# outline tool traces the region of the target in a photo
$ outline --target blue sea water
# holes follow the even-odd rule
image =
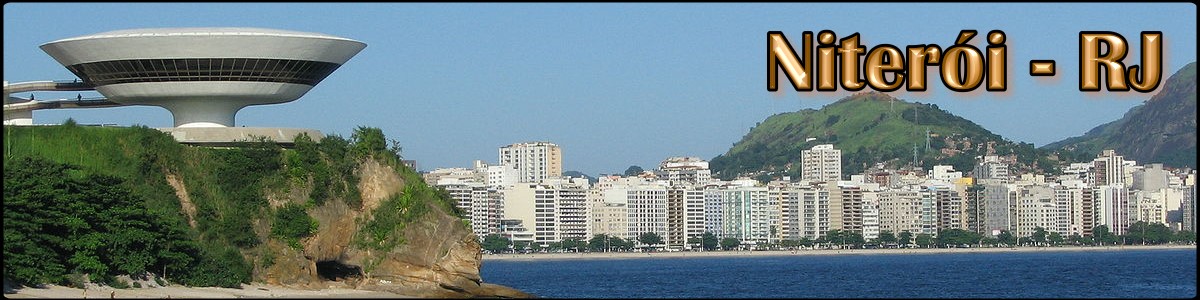
[[[837,255],[592,259],[517,260],[485,260],[480,269],[484,282],[509,286],[541,297],[558,298],[1192,298],[1197,295],[1196,251],[1191,249],[1127,250],[906,254]]]

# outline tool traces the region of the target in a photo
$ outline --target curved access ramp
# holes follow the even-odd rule
[[[76,108],[99,108],[108,107],[125,106],[125,104],[118,103],[110,101],[107,98],[99,97],[97,98],[69,99],[59,99],[47,101],[33,100],[32,101],[24,99],[25,101],[15,103],[5,104],[3,108],[4,112],[23,111],[27,111],[43,109]]]
[[[34,91],[82,91],[95,90],[90,84],[75,80],[77,81],[37,81],[8,84],[6,83],[3,88],[4,94],[9,95],[15,93]]]
[[[19,93],[37,91],[86,91],[95,90],[92,85],[76,80],[69,81],[62,80],[58,81],[38,81],[24,82],[9,84],[6,80],[3,87],[4,103],[4,125],[33,125],[32,111],[43,109],[78,108],[93,108],[125,106],[125,104],[113,102],[103,97],[66,99],[40,100],[11,97],[12,93]]]

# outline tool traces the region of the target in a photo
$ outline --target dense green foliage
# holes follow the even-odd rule
[[[902,230],[897,236],[897,243],[902,247],[906,247],[912,243],[912,238],[913,236],[911,232],[907,230]]]
[[[880,232],[876,240],[878,242],[885,245],[890,244],[898,242],[895,234],[890,231],[885,230]]]
[[[271,227],[271,235],[282,239],[294,248],[301,248],[299,240],[316,232],[319,226],[318,221],[307,214],[304,206],[293,203],[290,203],[276,210]]]
[[[567,238],[560,242],[553,242],[549,244],[546,250],[553,252],[565,251],[566,252],[577,252],[588,248],[588,243],[582,240],[574,238]]]
[[[113,276],[124,274],[142,274],[149,271],[160,270],[190,272],[200,255],[198,245],[191,241],[181,226],[144,209],[142,202],[128,191],[127,183],[120,178],[83,171],[80,167],[26,157],[6,161],[4,167],[4,277],[25,285],[48,283],[71,284],[67,280],[67,274],[89,274],[94,279],[112,283]]]
[[[940,230],[934,243],[940,247],[964,245],[976,245],[980,243],[983,237],[981,234],[971,231],[956,228]]]
[[[626,240],[620,237],[603,234],[597,234],[587,241],[587,248],[593,252],[608,252],[627,251],[632,250],[634,246],[634,242],[630,240]]]
[[[480,246],[485,250],[489,251],[492,253],[502,253],[506,252],[511,244],[511,240],[507,238],[497,234],[490,234],[485,236]]]
[[[988,143],[993,143],[993,155],[1015,155],[1019,164],[1013,167],[1018,171],[1037,170],[1048,173],[1057,172],[1057,163],[1048,156],[1049,152],[1034,148],[1032,144],[1011,142],[969,121],[941,109],[935,104],[910,103],[879,93],[864,93],[841,99],[818,110],[807,109],[796,112],[776,114],[759,123],[727,152],[712,159],[710,165],[717,177],[728,180],[741,175],[748,175],[763,179],[779,178],[784,175],[800,178],[801,152],[819,144],[832,144],[843,153],[843,174],[858,174],[878,163],[884,163],[890,167],[912,166],[914,145],[918,155],[917,165],[929,170],[934,165],[950,165],[959,171],[969,172],[975,167],[975,157],[988,153]],[[929,149],[926,149],[926,130],[929,131]]]
[[[383,203],[397,213],[381,218],[360,220],[372,233],[370,243],[396,245],[404,239],[399,233],[378,234],[388,228],[397,230],[430,208],[458,213],[444,193],[428,188],[414,171],[401,165],[399,144],[387,140],[377,128],[358,127],[350,140],[332,134],[317,142],[306,136],[296,138],[295,149],[286,149],[260,139],[222,148],[190,147],[178,144],[170,135],[151,128],[92,127],[71,125],[34,127],[6,126],[4,135],[5,175],[5,277],[23,285],[78,282],[82,273],[120,287],[110,279],[121,274],[140,276],[149,272],[183,285],[237,287],[251,280],[256,264],[272,266],[276,255],[265,242],[272,239],[296,246],[319,226],[306,210],[331,201],[341,201],[353,208],[361,206],[356,169],[363,160],[373,159],[397,170],[405,184],[403,193]],[[307,198],[272,209],[267,194],[283,195],[294,189],[312,188]],[[182,201],[173,185],[186,190],[189,201]],[[185,214],[184,204],[194,207],[194,215]]]
[[[740,241],[736,238],[731,237],[727,237],[722,239],[721,239],[719,243],[722,249],[725,250],[732,250],[736,248],[740,245]]]
[[[653,232],[646,232],[639,235],[637,239],[640,243],[647,245],[652,247],[663,243],[663,240],[661,236]]]

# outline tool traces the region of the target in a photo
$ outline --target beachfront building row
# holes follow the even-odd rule
[[[663,161],[658,168],[635,176],[603,176],[593,183],[581,178],[550,177],[536,182],[525,182],[516,167],[504,164],[496,166],[477,161],[474,168],[439,169],[425,174],[427,182],[446,188],[462,210],[477,235],[502,234],[513,239],[545,245],[569,239],[588,240],[597,233],[635,240],[644,233],[655,233],[663,239],[661,247],[688,249],[698,246],[694,239],[708,232],[720,238],[736,238],[748,245],[770,243],[782,240],[819,239],[833,229],[859,234],[869,241],[884,232],[934,235],[946,229],[961,229],[995,237],[1006,231],[1016,236],[1030,236],[1039,228],[1058,234],[1088,236],[1096,226],[1106,225],[1113,234],[1123,234],[1128,225],[1138,221],[1167,224],[1176,230],[1194,230],[1195,172],[1168,171],[1158,164],[1139,166],[1107,150],[1092,162],[1068,165],[1061,175],[1049,177],[1037,174],[1011,175],[1008,167],[1014,158],[995,156],[981,157],[975,171],[966,176],[949,166],[936,166],[928,173],[921,170],[874,170],[849,176],[849,180],[792,180],[788,178],[764,183],[749,179],[726,181],[713,179],[705,161],[692,157],[673,157]]]

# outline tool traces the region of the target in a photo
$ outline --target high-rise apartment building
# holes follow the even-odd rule
[[[588,184],[585,179],[576,179],[569,181],[560,179],[543,181],[543,183],[521,183],[504,190],[504,220],[519,220],[522,226],[534,232],[534,242],[544,245],[568,239],[588,240],[589,229]]]
[[[745,243],[753,243],[764,244],[772,241],[772,228],[777,228],[779,221],[778,205],[768,195],[768,188],[764,186],[756,186],[754,180],[735,180],[732,185],[723,186],[715,190],[709,189],[707,193],[715,193],[720,199],[721,224],[720,224],[722,236],[736,238]]]
[[[833,182],[841,180],[842,170],[842,165],[841,150],[834,148],[832,144],[823,144],[814,146],[809,150],[803,150],[801,154],[802,172],[802,180]]]
[[[921,210],[922,198],[919,192],[911,189],[891,189],[879,193],[878,199],[879,203],[878,207],[879,211],[879,228],[880,232],[888,231],[896,235],[903,231],[908,231],[914,236],[920,232]]]
[[[1136,214],[1130,213],[1133,209],[1130,204],[1128,187],[1131,182],[1126,182],[1126,164],[1133,164],[1124,160],[1122,156],[1116,154],[1114,150],[1109,149],[1103,150],[1093,162],[1093,166],[1089,178],[1090,182],[1097,188],[1097,226],[1106,225],[1113,234],[1123,235]]]
[[[603,177],[598,184],[604,202],[619,205],[623,204],[626,215],[624,219],[626,227],[622,235],[616,235],[622,232],[613,232],[617,237],[636,240],[643,233],[655,233],[666,241],[668,234],[668,186],[665,182],[636,177]]]
[[[1011,180],[1009,169],[1009,164],[1001,160],[1002,159],[998,156],[989,155],[982,157],[973,171],[975,179],[990,179],[999,184],[1008,184]]]
[[[499,148],[499,165],[516,168],[518,177],[516,182],[524,182],[535,183],[547,179],[558,177],[562,175],[562,155],[560,147],[550,142],[529,142],[513,144]]]
[[[667,190],[667,235],[663,237],[668,248],[687,249],[693,248],[688,243],[689,239],[701,237],[704,231],[704,190],[702,186],[688,185],[670,185]]]
[[[862,234],[863,226],[863,192],[860,187],[852,185],[830,184],[826,186],[829,190],[829,229],[836,229],[846,232],[854,232]]]

